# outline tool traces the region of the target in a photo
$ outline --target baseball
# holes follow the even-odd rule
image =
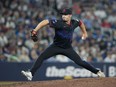
[[[83,40],[86,38],[82,37],[82,41]]]

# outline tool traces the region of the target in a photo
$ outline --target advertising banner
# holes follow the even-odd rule
[[[44,62],[46,63],[43,63],[40,69],[36,72],[34,78],[33,76],[33,81],[51,80],[62,79],[67,79],[80,78],[97,77],[96,75],[85,69],[79,66],[72,62],[67,63],[53,62],[55,63],[48,62]],[[0,81],[26,81],[26,78],[21,74],[21,70],[26,70],[30,69],[33,64],[34,63],[10,63],[6,62],[4,63],[0,63]],[[116,75],[116,63],[92,63],[92,65],[104,72],[107,77],[115,77]]]

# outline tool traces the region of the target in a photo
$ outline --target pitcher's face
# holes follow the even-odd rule
[[[64,15],[63,13],[62,18],[65,22],[72,20],[71,19],[72,15],[68,14],[69,15]]]

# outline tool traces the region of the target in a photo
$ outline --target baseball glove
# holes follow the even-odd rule
[[[34,42],[38,41],[37,32],[33,30],[31,30],[31,38]]]

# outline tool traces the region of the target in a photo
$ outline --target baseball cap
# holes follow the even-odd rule
[[[72,14],[72,9],[70,8],[63,8],[65,9],[61,9],[60,14],[65,15]]]

